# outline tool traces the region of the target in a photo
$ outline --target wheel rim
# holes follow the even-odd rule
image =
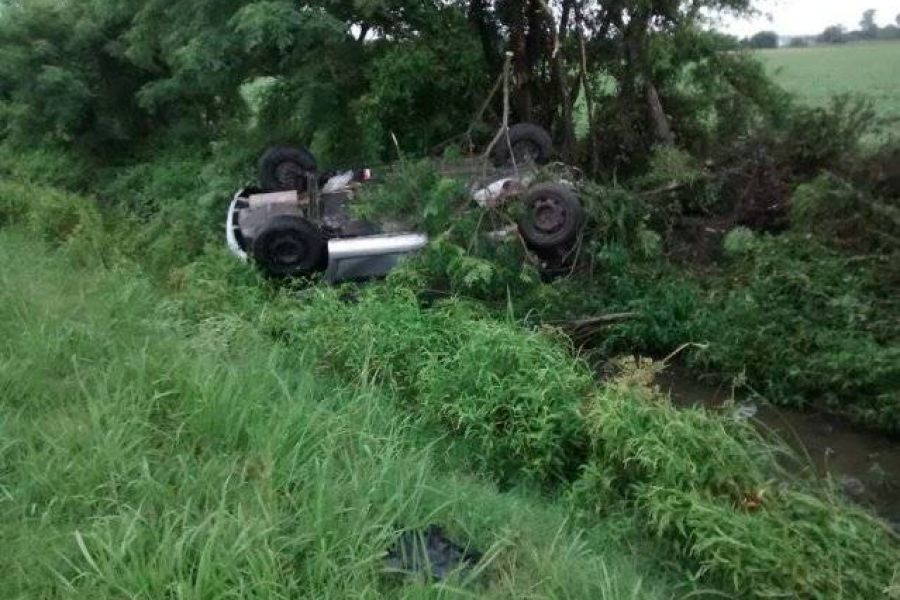
[[[514,159],[517,164],[529,164],[537,162],[541,154],[541,149],[537,144],[530,140],[522,140],[512,145],[512,154]]]
[[[274,240],[271,246],[271,257],[280,265],[288,267],[300,263],[306,256],[308,252],[307,244],[295,238],[281,238]]]
[[[556,198],[547,196],[538,198],[534,203],[532,209],[532,215],[535,229],[540,233],[546,235],[552,235],[559,232],[564,228],[567,218],[567,211],[563,203]]]

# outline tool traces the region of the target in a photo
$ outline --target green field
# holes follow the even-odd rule
[[[868,95],[874,100],[881,114],[892,119],[900,119],[900,42],[877,42],[813,47],[796,49],[792,48],[764,51],[760,52],[775,79],[788,90],[817,105],[825,105],[835,94],[860,93]]]

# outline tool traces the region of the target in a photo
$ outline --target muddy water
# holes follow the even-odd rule
[[[799,457],[798,469],[811,468],[820,476],[831,476],[851,499],[869,507],[892,523],[895,528],[900,528],[900,441],[856,426],[842,419],[817,412],[802,412],[779,408],[733,395],[729,386],[717,387],[699,382],[683,371],[671,369],[658,375],[657,382],[663,391],[669,392],[674,403],[680,406],[701,406],[717,410],[733,411],[752,420],[762,428],[772,431],[796,450]]]

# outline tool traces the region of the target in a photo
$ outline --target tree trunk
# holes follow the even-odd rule
[[[564,159],[570,160],[574,154],[575,141],[574,122],[572,116],[572,107],[562,48],[567,32],[567,25],[574,0],[564,0],[558,33],[554,15],[546,0],[537,0],[543,11],[550,26],[551,38],[550,60],[551,64],[551,77],[549,87],[546,94],[548,107],[547,112],[548,118],[554,121],[551,125],[551,130],[557,130],[559,138],[559,148]]]
[[[634,14],[623,31],[626,53],[626,69],[622,87],[622,92],[637,100],[642,96],[647,110],[647,115],[653,126],[655,139],[668,145],[674,143],[674,136],[651,73],[647,58],[648,35],[650,23],[650,14]],[[632,102],[631,98],[621,98]]]
[[[530,71],[528,65],[526,34],[525,7],[527,0],[525,1],[517,5],[511,17],[510,28],[510,35],[511,49],[514,55],[513,64],[516,91],[515,95],[516,111],[519,119],[523,121],[531,120],[532,110],[530,87]]]
[[[541,92],[537,71],[537,67],[543,55],[543,24],[542,11],[538,4],[538,0],[526,0],[525,3],[527,28],[525,38],[524,53],[524,63],[527,75],[524,87],[526,93],[528,112],[519,116],[522,121],[533,121],[539,118],[535,113],[535,96],[546,107],[546,98]]]
[[[469,22],[475,27],[478,32],[480,39],[485,62],[489,69],[491,78],[496,78],[499,74],[502,61],[496,44],[498,37],[497,32],[487,13],[487,9],[486,0],[471,0],[468,14]]]

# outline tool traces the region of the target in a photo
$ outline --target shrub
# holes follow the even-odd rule
[[[746,227],[740,226],[731,230],[726,236],[723,242],[724,249],[728,255],[735,256],[745,255],[752,251],[757,241],[754,232]]]
[[[692,355],[695,366],[736,375],[742,373],[757,390],[770,395],[775,401],[804,403],[811,399],[821,399],[836,411],[850,413],[867,422],[897,431],[900,426],[900,407],[896,395],[896,382],[900,376],[900,348],[897,344],[898,332],[890,298],[881,297],[870,269],[862,268],[813,240],[797,236],[759,238],[753,253],[736,259],[722,281],[724,288],[707,294],[695,317],[700,340],[709,343],[706,349]]]
[[[786,127],[780,136],[784,159],[794,173],[802,176],[817,175],[821,169],[847,169],[858,154],[861,140],[878,127],[877,113],[871,100],[864,97],[852,95],[843,95],[833,98],[829,107],[795,107],[790,113]]]
[[[361,291],[351,304],[341,301],[336,291],[315,291],[314,300],[291,312],[290,323],[275,324],[275,329],[286,329],[297,344],[304,343],[317,354],[321,362],[345,376],[378,382],[393,389],[405,404],[470,445],[475,466],[506,482],[524,479],[540,481],[556,480],[570,476],[582,455],[580,408],[593,381],[587,366],[572,358],[564,346],[542,334],[523,331],[518,325],[494,320],[473,306],[457,301],[444,302],[431,309],[422,309],[413,295],[404,289],[374,288]]]
[[[629,188],[642,192],[640,204],[650,208],[657,228],[668,227],[674,219],[685,214],[708,213],[715,208],[720,196],[719,186],[712,173],[697,159],[684,150],[670,146],[661,146],[654,149],[646,172],[628,183]]]
[[[647,527],[659,536],[674,543],[686,560],[696,564],[697,575],[718,583],[741,597],[856,598],[878,598],[892,581],[900,556],[900,548],[886,526],[823,490],[805,490],[803,484],[776,485],[772,478],[777,472],[774,454],[749,423],[710,416],[704,410],[678,410],[647,385],[649,371],[637,369],[628,371],[593,397],[586,416],[592,444],[592,459],[582,479],[574,486],[575,498],[593,511],[603,511],[612,497],[623,496],[646,518]]]
[[[55,244],[66,243],[81,234],[100,235],[100,218],[93,199],[38,185],[0,180],[0,226],[16,224],[24,225],[29,232],[43,240]]]
[[[458,215],[460,208],[470,202],[462,182],[441,175],[430,161],[401,162],[395,170],[388,173],[383,184],[365,189],[363,199],[353,208],[359,218],[380,219],[396,219],[415,227],[421,227],[431,235],[439,235],[455,224],[453,217]]]
[[[634,247],[638,245],[639,232],[646,229],[650,217],[651,209],[640,196],[622,187],[599,185],[588,181],[579,189],[581,201],[584,205],[587,217],[585,238],[597,244],[617,244],[627,247]]]
[[[900,431],[900,404],[896,392],[896,381],[900,380],[900,332],[896,321],[897,299],[870,262],[844,256],[805,235],[760,236],[738,227],[724,241],[730,257],[717,272],[698,276],[670,266],[637,261],[620,245],[601,246],[594,250],[592,279],[580,278],[536,286],[514,301],[519,314],[543,320],[579,319],[613,313],[631,313],[631,318],[578,331],[580,342],[588,342],[596,355],[607,358],[628,352],[662,357],[685,343],[697,343],[686,352],[688,363],[697,370],[740,381],[773,402],[798,406],[814,402],[867,424],[893,431]]]
[[[66,151],[55,147],[39,146],[20,147],[4,141],[0,146],[0,174],[14,180],[40,186],[55,186],[69,191],[82,192],[88,191],[97,171],[96,167],[88,162],[83,156],[71,151]]]
[[[152,160],[137,162],[115,170],[114,175],[100,186],[98,195],[103,199],[106,205],[123,208],[132,216],[142,219],[147,219],[160,211],[177,203],[196,206],[199,196],[205,192],[202,173],[208,157],[199,154],[195,148],[186,147],[176,152],[163,151]]]
[[[793,224],[796,229],[815,235],[824,242],[860,252],[885,251],[900,251],[900,203],[871,196],[851,183],[827,172],[812,181],[798,187],[792,197],[791,215]]]

